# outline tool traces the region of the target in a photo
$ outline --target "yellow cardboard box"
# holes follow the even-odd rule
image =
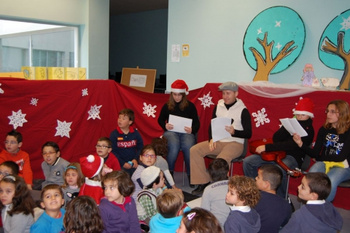
[[[35,80],[47,80],[47,68],[45,67],[35,67]]]
[[[21,67],[21,70],[23,73],[24,78],[30,80],[35,80],[35,68],[33,67],[28,66],[25,66]]]
[[[77,68],[79,69],[79,80],[86,80],[86,68],[81,67]]]
[[[64,68],[65,70],[65,74],[66,80],[78,80],[79,78],[79,73],[78,68],[70,67],[66,67]]]
[[[64,67],[49,67],[47,68],[48,74],[48,79],[51,80],[65,80],[65,74]]]

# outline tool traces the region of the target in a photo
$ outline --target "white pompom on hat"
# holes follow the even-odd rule
[[[81,169],[84,176],[90,178],[94,177],[99,174],[103,166],[104,162],[103,158],[102,158],[99,156],[90,155],[86,157],[81,157],[80,160]]]
[[[188,94],[189,93],[188,91],[188,87],[185,81],[180,79],[178,79],[174,81],[171,85],[171,92],[176,93],[184,93]]]
[[[146,168],[141,172],[141,181],[144,187],[149,185],[156,180],[156,179],[160,174],[161,169],[155,166],[150,166]]]
[[[296,106],[294,111],[293,113],[294,115],[298,114],[302,114],[307,115],[313,118],[314,116],[313,112],[314,110],[314,105],[313,101],[309,98],[304,98],[300,99]]]

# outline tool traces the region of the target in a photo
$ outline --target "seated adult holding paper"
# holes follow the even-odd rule
[[[209,129],[209,140],[201,142],[192,147],[190,151],[191,175],[191,184],[198,184],[198,187],[192,191],[192,195],[201,195],[210,181],[210,177],[205,165],[204,158],[207,154],[212,154],[227,161],[228,164],[231,164],[231,160],[242,154],[243,150],[244,138],[250,138],[252,134],[251,121],[250,114],[243,102],[243,101],[237,98],[238,92],[238,85],[233,82],[225,82],[219,86],[219,91],[222,91],[222,99],[219,100],[213,111],[212,118],[227,117],[232,119],[231,124],[222,128],[222,131],[226,131],[229,132],[230,136],[214,142],[211,127]]]
[[[350,179],[350,170],[349,166],[350,160],[350,111],[348,102],[341,100],[334,100],[328,103],[325,113],[326,113],[326,119],[324,124],[319,129],[314,147],[312,149],[305,144],[299,135],[295,134],[293,138],[294,140],[303,151],[312,157],[316,159],[317,162],[310,168],[309,173],[316,172],[323,172],[327,174],[331,182],[331,191],[326,200],[329,201],[333,201],[339,184],[344,181]]]
[[[291,169],[294,169],[301,166],[306,153],[294,142],[293,137],[290,132],[289,133],[283,125],[282,127],[275,132],[273,136],[273,143],[258,146],[255,151],[257,154],[250,155],[243,160],[243,166],[244,174],[249,177],[255,178],[258,174],[258,168],[263,164],[274,164],[274,161],[267,161],[263,160],[260,154],[263,152],[278,151],[286,151],[286,157],[281,161],[285,164]],[[301,139],[306,146],[310,146],[312,142],[314,135],[314,129],[312,125],[312,121],[314,105],[311,99],[307,98],[302,98],[304,99],[300,99],[295,108],[294,114],[297,120],[306,132],[307,136],[302,137]],[[284,198],[286,195],[287,179],[285,170],[281,168],[283,172],[283,176],[281,185],[277,190],[278,195]]]
[[[168,143],[168,151],[167,160],[170,172],[172,175],[174,170],[175,164],[178,154],[181,148],[183,154],[187,172],[189,178],[190,174],[190,148],[195,144],[196,140],[195,135],[199,130],[200,124],[197,112],[195,105],[186,98],[186,96],[188,93],[188,87],[185,81],[178,79],[172,83],[171,88],[171,93],[168,102],[164,104],[161,110],[158,120],[159,125],[163,128],[164,132],[163,136],[167,139]],[[178,125],[174,125],[174,123],[170,122],[169,117],[170,116],[176,119],[178,124],[184,123],[184,126],[178,130],[179,129]],[[186,125],[186,123],[192,121],[191,125]]]

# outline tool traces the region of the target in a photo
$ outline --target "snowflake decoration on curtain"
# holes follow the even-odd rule
[[[84,88],[86,89],[82,89],[82,96],[88,96],[88,88]]]
[[[155,109],[157,106],[156,105],[152,106],[151,104],[147,105],[144,101],[143,106],[144,104],[143,110],[143,114],[147,115],[148,117],[152,116],[153,118],[157,117],[155,115],[156,111]]]
[[[21,109],[20,109],[16,112],[12,111],[12,115],[7,117],[10,119],[9,125],[13,125],[14,129],[15,129],[20,126],[21,127],[23,127],[23,123],[27,122],[27,120],[25,118],[26,114],[23,114]]]
[[[1,87],[0,90],[0,94],[4,94],[4,91]],[[2,85],[0,82],[0,87]]]
[[[197,98],[201,101],[201,105],[203,105],[204,110],[206,107],[210,108],[210,105],[214,105],[214,103],[212,101],[212,97],[210,95],[210,91],[206,96],[204,93],[203,97]]]
[[[65,122],[67,121],[62,122],[59,120],[57,120],[56,134],[53,136],[59,136],[63,137],[65,136],[69,138],[70,138],[69,132],[71,131],[70,127],[72,123],[73,122]]]
[[[270,123],[270,118],[269,120],[267,113],[266,115],[266,110],[265,108],[261,108],[263,109],[256,111],[258,112],[253,112],[252,115],[254,118],[255,123],[256,121],[255,126],[258,127],[261,125],[264,125],[266,123]]]
[[[99,106],[95,105],[93,106],[91,106],[90,110],[88,112],[89,116],[88,116],[87,120],[91,119],[95,120],[97,118],[101,120],[100,115],[99,117],[100,111],[100,107],[101,109],[102,105]]]
[[[35,98],[32,98],[30,104],[30,105],[37,106],[38,102],[39,99]]]

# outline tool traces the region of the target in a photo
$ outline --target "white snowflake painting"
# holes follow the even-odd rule
[[[20,108],[17,112],[13,111],[12,110],[12,115],[7,117],[10,119],[9,125],[13,125],[14,129],[17,129],[18,126],[23,127],[23,123],[25,123],[28,121],[25,118],[26,114],[23,114],[21,109]]]
[[[32,98],[30,102],[30,105],[37,106],[39,99],[35,98]]]
[[[1,87],[0,90],[0,94],[4,94],[4,91]],[[2,85],[0,82],[0,87]]]
[[[87,96],[88,96],[88,88],[84,88],[86,89],[82,89],[82,97]]]
[[[65,136],[69,138],[70,138],[69,132],[71,131],[71,126],[72,122],[69,122],[57,120],[56,134],[53,136],[59,136],[63,137]]]
[[[144,104],[143,110],[143,114],[147,115],[149,118],[150,116],[154,118],[157,116],[155,116],[156,110],[154,109],[158,106],[156,105],[153,106],[150,104],[147,105],[144,101],[143,106]]]
[[[96,119],[100,119],[101,121],[100,115],[99,117],[101,106],[102,108],[102,105],[96,106],[98,105],[93,105],[95,106],[91,106],[90,110],[88,112],[89,116],[88,116],[87,120],[91,119],[95,120]]]
[[[201,102],[201,106],[202,104],[204,109],[207,107],[210,108],[210,105],[214,105],[214,103],[212,101],[212,97],[210,95],[210,91],[208,94],[204,94],[203,97],[198,98],[198,100],[202,101]]]
[[[269,119],[265,108],[261,108],[263,109],[256,111],[258,112],[253,112],[252,115],[254,118],[255,125],[257,128],[266,123],[270,123],[270,119]]]

